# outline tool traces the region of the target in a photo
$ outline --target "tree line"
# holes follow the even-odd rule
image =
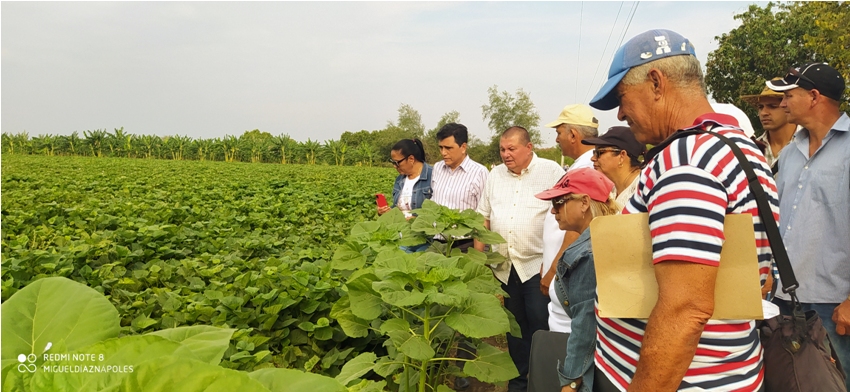
[[[434,128],[426,129],[419,112],[409,105],[400,104],[397,121],[389,121],[383,130],[344,132],[339,139],[298,141],[285,132],[276,136],[258,129],[246,131],[240,136],[229,135],[207,139],[176,135],[171,136],[139,135],[127,132],[123,127],[109,131],[103,129],[75,131],[68,135],[41,134],[32,137],[25,131],[17,133],[2,133],[2,153],[35,154],[53,156],[77,156],[183,160],[322,165],[387,166],[391,147],[401,139],[418,138],[423,141],[428,161],[433,163],[441,159],[436,134],[443,125],[459,121],[460,115],[456,110],[444,114]],[[501,163],[498,148],[499,133],[511,125],[521,125],[529,130],[535,143],[540,145],[539,116],[529,94],[520,89],[513,93],[498,90],[497,86],[492,86],[488,91],[489,104],[482,106],[482,114],[494,135],[486,142],[470,134],[468,151],[473,160],[490,165]],[[558,148],[538,149],[539,155],[555,160],[561,160]]]

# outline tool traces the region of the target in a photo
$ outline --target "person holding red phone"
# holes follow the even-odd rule
[[[395,181],[392,194],[392,205],[377,206],[378,215],[382,215],[392,208],[399,208],[409,220],[413,215],[411,211],[420,208],[425,199],[430,199],[433,194],[431,184],[433,167],[426,162],[423,143],[418,139],[403,139],[395,144],[391,151],[390,161],[399,173]],[[407,247],[402,247],[403,250],[410,252],[425,250],[430,245],[426,243],[419,246]]]

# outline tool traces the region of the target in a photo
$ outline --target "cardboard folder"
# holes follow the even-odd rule
[[[658,286],[655,278],[652,260],[652,247],[647,213],[597,217],[590,223],[591,239],[596,271],[599,315],[608,318],[632,318],[647,319],[658,298]],[[752,216],[748,214],[734,214],[725,216],[724,232],[726,239],[722,248],[715,290],[715,307],[712,319],[721,320],[763,319],[759,274]]]

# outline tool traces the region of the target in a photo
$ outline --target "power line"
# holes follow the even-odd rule
[[[596,69],[587,90],[585,100],[586,102],[589,98],[590,93],[595,83],[598,72],[600,68],[612,36],[620,14],[624,5],[622,0],[618,12],[618,13],[613,24],[612,24],[608,39],[606,40],[606,44],[601,55]]]
[[[617,47],[619,48],[621,46],[625,36],[628,31],[628,30],[633,19],[640,2],[641,1],[637,1],[631,11],[631,14],[627,23],[624,29]]]

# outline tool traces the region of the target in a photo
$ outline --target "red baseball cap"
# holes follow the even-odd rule
[[[600,172],[590,168],[580,168],[568,172],[550,189],[542,192],[535,195],[536,198],[543,200],[550,200],[563,195],[572,194],[586,194],[592,199],[601,202],[606,202],[609,198],[614,186],[613,182]]]

